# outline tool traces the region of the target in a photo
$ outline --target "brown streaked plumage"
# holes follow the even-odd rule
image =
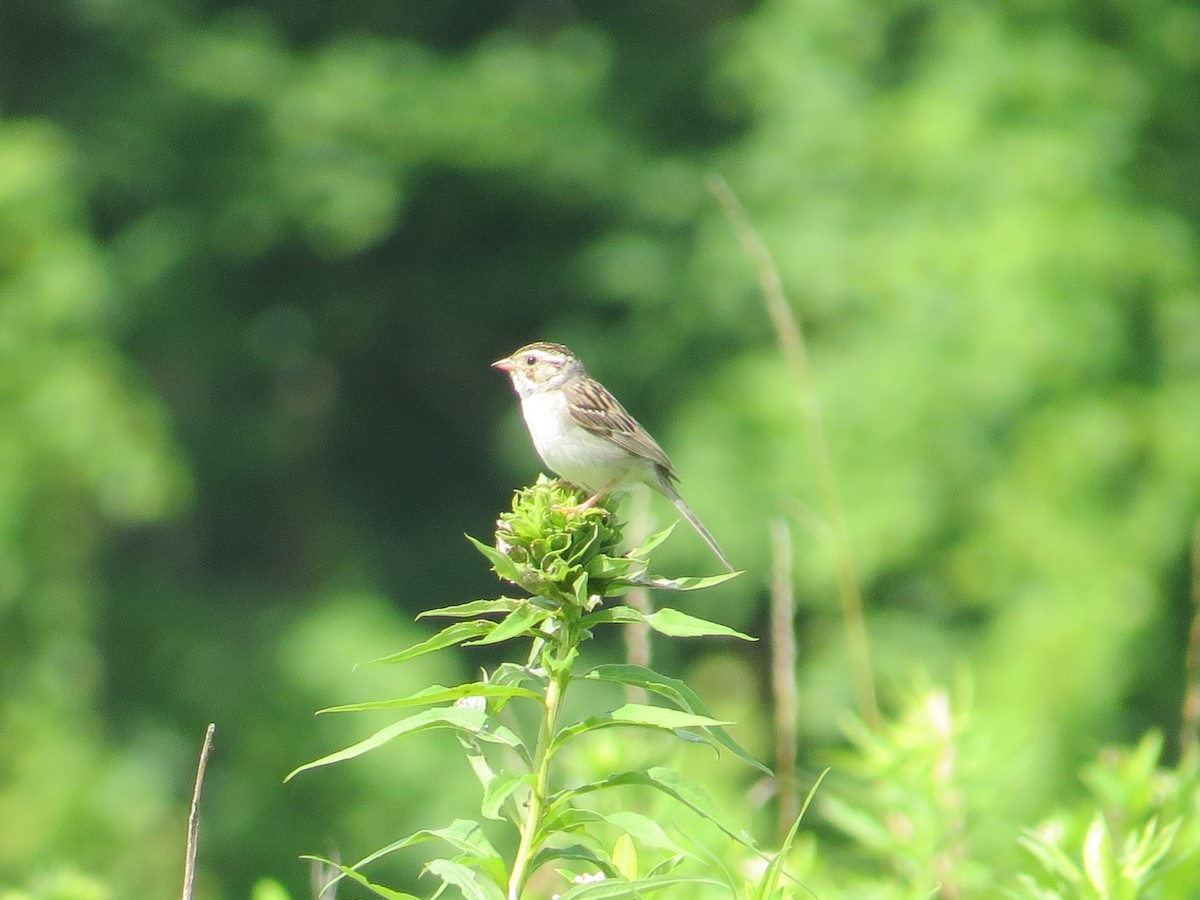
[[[492,364],[508,374],[520,399],[524,419],[539,456],[559,476],[593,493],[579,508],[588,508],[610,491],[631,482],[642,482],[666,495],[730,572],[734,570],[717,543],[672,484],[679,479],[663,449],[604,386],[590,376],[576,356],[565,345],[537,341]]]

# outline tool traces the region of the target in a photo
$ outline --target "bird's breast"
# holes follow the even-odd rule
[[[606,487],[619,479],[633,475],[635,480],[643,480],[638,473],[630,472],[637,462],[631,455],[615,444],[584,429],[572,418],[565,394],[559,391],[549,391],[526,397],[522,403],[522,413],[535,448],[546,465],[561,477],[579,486],[594,492]]]

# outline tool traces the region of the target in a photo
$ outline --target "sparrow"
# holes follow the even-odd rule
[[[663,449],[602,384],[590,376],[577,356],[561,344],[536,341],[491,364],[508,375],[521,404],[522,414],[535,449],[544,463],[560,477],[592,494],[573,511],[588,509],[612,490],[642,482],[667,497],[705,542],[729,572],[735,571],[715,539],[679,494],[674,484],[679,479]]]

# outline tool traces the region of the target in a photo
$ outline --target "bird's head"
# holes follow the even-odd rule
[[[560,344],[545,342],[535,342],[522,347],[509,356],[496,361],[492,366],[508,374],[517,393],[522,398],[547,390],[559,388],[567,381],[584,373],[583,365],[568,348]]]

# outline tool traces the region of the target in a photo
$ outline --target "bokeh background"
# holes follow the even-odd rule
[[[1024,823],[1079,794],[1078,768],[1101,748],[1158,728],[1176,753],[1189,618],[1190,546],[1200,503],[1200,8],[1176,1],[678,0],[631,4],[393,0],[7,0],[0,9],[0,886],[38,897],[155,897],[177,892],[194,761],[206,722],[219,725],[205,793],[200,895],[240,899],[263,877],[307,897],[304,852],[360,856],[406,832],[473,814],[475,789],[451,742],[424,739],[283,785],[289,769],[370,733],[368,720],[311,716],[314,709],[469,678],[490,656],[444,657],[396,668],[354,667],[428,633],[414,613],[499,590],[463,532],[486,538],[512,491],[539,471],[507,384],[487,363],[531,339],[569,343],[672,453],[688,499],[747,575],[687,601],[695,613],[765,635],[772,519],[788,519],[795,548],[802,782],[840,749],[855,702],[828,535],[793,380],[777,348],[750,263],[704,181],[720,171],[773,251],[804,330],[865,600],[873,663],[885,716],[918,684],[958,685],[994,752],[995,821]],[[660,667],[691,682],[760,756],[771,757],[765,650],[707,642],[662,648]],[[664,572],[716,571],[702,544],[682,528],[657,555]],[[747,791],[753,773],[722,763],[727,797]],[[771,816],[747,800],[738,813],[766,836]],[[396,862],[395,884],[413,876],[412,860]],[[670,506],[655,498],[650,515],[670,522]]]

